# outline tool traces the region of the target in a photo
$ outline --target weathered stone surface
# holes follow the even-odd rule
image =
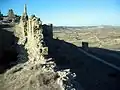
[[[44,40],[43,42],[43,37],[42,30],[43,32],[42,27],[42,23],[39,17],[38,19],[35,15],[32,15],[29,19],[27,13],[26,5],[25,4],[24,11],[24,12],[21,18],[20,22],[20,26],[22,29],[22,37],[20,38],[24,38],[23,41],[24,39],[24,44],[27,51],[29,60],[33,61],[31,62],[39,60],[41,63],[45,63],[44,59],[44,55],[48,54],[48,48],[44,46],[43,47]]]

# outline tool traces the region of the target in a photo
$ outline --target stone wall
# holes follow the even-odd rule
[[[74,84],[71,82],[74,82],[74,78],[76,77],[75,73],[70,72],[70,69],[60,70],[59,68],[54,61],[54,58],[45,58],[46,55],[48,55],[48,48],[44,40],[47,39],[51,41],[48,41],[54,44],[51,40],[54,41],[52,32],[53,28],[52,24],[48,25],[42,25],[40,18],[38,18],[34,15],[33,15],[30,17],[29,18],[26,12],[27,9],[25,7],[24,11],[23,16],[22,15],[20,21],[19,25],[16,25],[15,30],[15,36],[19,38],[17,45],[19,47],[16,47],[18,52],[18,61],[20,61],[21,62],[22,60],[25,62],[20,63],[18,62],[18,64],[9,70],[5,73],[4,77],[5,85],[4,83],[5,89],[6,90],[47,90],[82,90],[80,89],[75,89]],[[28,61],[25,61],[26,60]]]
[[[49,25],[45,24],[41,26],[43,26],[43,33],[44,37],[48,38],[46,37],[50,38],[53,38],[53,25],[51,24],[47,24]]]
[[[42,26],[42,22],[41,22],[40,18],[38,18],[34,15],[33,15],[29,18],[23,14],[23,17],[22,15],[20,25],[22,29],[22,36],[24,39],[24,43],[22,43],[26,46],[25,47],[27,50],[29,60],[33,62],[34,61],[38,61],[38,60],[42,62],[40,63],[42,63],[46,62],[43,60],[45,60],[44,56],[48,54],[48,47],[45,46],[43,34],[42,32],[43,32]]]

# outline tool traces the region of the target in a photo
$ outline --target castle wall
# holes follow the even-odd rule
[[[41,27],[43,27],[43,33],[44,37],[53,38],[53,25],[52,24],[46,25],[48,24],[45,24]]]

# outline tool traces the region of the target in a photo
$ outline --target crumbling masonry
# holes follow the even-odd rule
[[[40,19],[41,18],[38,18],[34,15],[33,15],[29,18],[27,14],[27,9],[25,4],[24,8],[24,12],[22,16],[21,15],[20,26],[21,26],[23,31],[22,30],[22,35],[24,39],[24,43],[25,47],[27,50],[29,60],[33,62],[39,60],[40,60],[41,64],[42,63],[46,62],[43,60],[45,60],[44,58],[48,53],[48,47],[46,47],[44,41],[43,41],[44,39],[42,31],[43,33],[42,24],[42,23]]]

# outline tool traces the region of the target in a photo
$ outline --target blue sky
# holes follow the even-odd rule
[[[98,25],[120,25],[120,0],[0,0],[0,9],[5,15],[8,11],[8,9],[12,8],[14,11],[16,13],[20,15],[21,15],[23,11],[23,7],[26,2],[28,9],[28,11],[29,15],[34,14],[39,17],[40,17],[44,24],[45,23],[53,23],[53,25],[62,26],[75,26]]]

